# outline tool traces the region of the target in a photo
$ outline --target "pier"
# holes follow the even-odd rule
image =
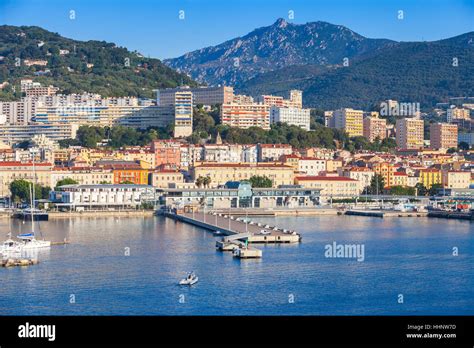
[[[408,212],[406,211],[382,210],[348,210],[343,214],[346,215],[358,216],[377,217],[383,218],[386,217],[424,217],[428,216],[428,212],[420,212],[412,211]]]
[[[234,256],[240,258],[258,258],[262,257],[262,251],[249,245],[253,243],[297,243],[301,241],[301,236],[293,230],[288,230],[262,223],[252,222],[249,218],[237,217],[225,213],[197,211],[193,208],[192,211],[163,212],[165,216],[172,219],[210,230],[216,235],[224,236],[216,242],[217,249],[223,251],[233,251]]]

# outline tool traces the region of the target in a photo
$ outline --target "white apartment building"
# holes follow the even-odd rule
[[[230,163],[238,163],[242,161],[242,145],[234,144],[236,145],[226,144],[221,145],[213,144],[204,145],[204,161],[207,162]]]
[[[242,162],[247,163],[256,163],[258,160],[258,149],[257,145],[256,145],[250,144],[252,145],[243,145],[242,152]]]
[[[25,100],[21,101],[5,102],[0,102],[0,115],[4,115],[0,121],[0,123],[16,125],[24,125],[28,124],[34,116],[36,109],[36,103],[30,100]]]
[[[297,175],[318,176],[321,172],[326,171],[326,162],[328,162],[324,159],[315,158],[307,157],[301,157],[298,161],[298,170],[299,174]]]
[[[283,107],[272,106],[270,110],[270,122],[271,124],[279,122],[298,126],[308,131],[310,130],[310,109],[304,109],[292,107],[285,108]]]
[[[283,155],[290,155],[293,153],[293,149],[291,145],[287,144],[257,144],[258,158],[258,162],[272,162],[279,161]]]

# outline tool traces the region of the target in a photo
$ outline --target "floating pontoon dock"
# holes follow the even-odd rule
[[[175,220],[188,223],[225,236],[216,242],[216,247],[222,251],[233,251],[235,257],[246,258],[258,258],[262,256],[262,251],[247,245],[250,243],[296,243],[301,241],[301,236],[293,230],[289,230],[283,229],[263,223],[252,222],[248,217],[235,217],[231,215],[222,213],[197,211],[193,209],[191,212],[187,211],[173,212],[165,212],[164,215]]]

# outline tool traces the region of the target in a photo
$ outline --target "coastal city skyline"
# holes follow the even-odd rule
[[[471,340],[465,329],[474,314],[474,227],[474,3],[470,1],[355,1],[249,0],[220,2],[214,0],[148,1],[140,3],[108,1],[0,1],[0,269],[1,277],[0,316],[5,332],[0,344],[70,343],[80,328],[83,333],[74,343],[100,342],[138,345],[142,338],[194,343],[219,343],[232,339],[227,328],[242,324],[259,330],[245,339],[256,344],[298,342],[300,337],[342,343],[465,343]],[[186,335],[167,334],[169,326],[178,327],[182,320]],[[302,319],[318,330],[301,330]]]

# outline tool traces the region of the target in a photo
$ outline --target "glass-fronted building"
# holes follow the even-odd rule
[[[295,185],[281,186],[277,188],[252,188],[251,184],[247,182],[229,182],[222,188],[190,188],[168,189],[159,189],[156,194],[160,196],[160,204],[170,207],[177,207],[187,205],[197,205],[208,208],[220,209],[231,208],[269,208],[286,207],[290,208],[305,207],[313,207],[319,205],[320,190],[304,188]]]

